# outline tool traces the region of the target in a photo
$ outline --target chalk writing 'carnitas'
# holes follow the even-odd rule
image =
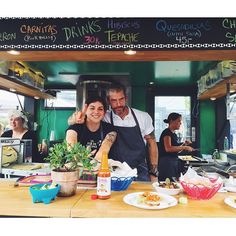
[[[21,25],[20,30],[21,33],[26,34],[45,34],[54,35],[58,33],[56,27],[56,25]]]
[[[67,27],[62,28],[63,32],[64,31],[66,39],[66,41],[69,41],[70,39],[77,38],[82,38],[86,35],[93,34],[101,31],[101,27],[99,24],[99,20],[95,20],[93,21],[88,21],[86,24],[82,25],[78,25]]]

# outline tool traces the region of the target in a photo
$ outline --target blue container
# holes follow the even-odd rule
[[[60,185],[57,184],[56,187],[49,189],[45,189],[41,190],[40,188],[46,184],[38,184],[31,186],[30,189],[29,189],[32,196],[32,199],[33,203],[39,202],[43,202],[44,204],[48,204],[53,200],[55,199],[60,189]],[[48,185],[51,185],[51,183],[48,183]]]
[[[135,177],[112,177],[111,180],[111,190],[114,191],[123,191],[128,189],[128,188],[132,182],[134,178]]]

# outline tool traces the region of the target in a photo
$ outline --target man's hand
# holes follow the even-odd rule
[[[85,104],[82,109],[81,111],[77,111],[75,112],[69,117],[68,122],[69,125],[78,124],[83,124],[85,120],[85,117],[88,106],[89,105]]]
[[[157,182],[158,182],[158,177],[152,176],[154,175],[150,175],[150,179],[152,183]]]

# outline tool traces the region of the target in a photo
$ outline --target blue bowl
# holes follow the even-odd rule
[[[56,187],[55,187],[51,189],[45,189],[41,190],[40,188],[46,184],[37,184],[32,186],[31,185],[30,189],[29,189],[32,196],[32,199],[33,203],[39,202],[43,202],[44,204],[48,204],[53,200],[55,199],[60,189],[60,185],[57,184]],[[52,183],[46,183],[49,185]]]
[[[112,177],[111,180],[111,190],[114,191],[123,191],[128,189],[128,188],[132,182],[134,178],[135,177]]]

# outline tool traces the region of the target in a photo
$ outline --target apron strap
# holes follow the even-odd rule
[[[132,108],[130,108],[132,114],[135,121],[136,125],[138,128],[138,132],[140,136],[142,139],[143,141],[142,132],[141,134],[141,129],[136,116]],[[112,125],[114,126],[113,115],[113,111],[111,111],[110,116],[110,120]]]

